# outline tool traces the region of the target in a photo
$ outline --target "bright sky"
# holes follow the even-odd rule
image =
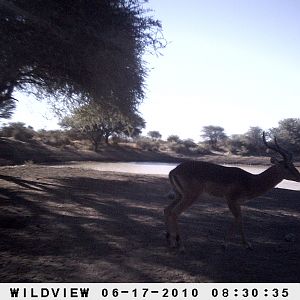
[[[224,127],[227,134],[246,132],[250,126],[259,126],[265,129],[277,126],[279,120],[290,117],[300,118],[300,1],[294,0],[192,0],[186,1],[178,0],[150,0],[148,6],[154,10],[153,15],[162,22],[165,38],[171,43],[162,51],[163,57],[145,57],[149,64],[151,71],[147,79],[146,99],[139,109],[147,123],[146,133],[151,130],[159,130],[165,139],[172,134],[176,134],[183,138],[192,138],[196,141],[200,140],[201,128],[206,125],[216,125]],[[45,112],[44,105],[40,105],[40,110],[33,109],[33,100],[19,102],[17,111],[13,120],[23,121],[37,128],[51,128],[56,121],[44,119],[45,114],[51,119],[50,115]]]

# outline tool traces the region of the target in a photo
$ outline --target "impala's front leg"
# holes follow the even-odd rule
[[[226,249],[229,238],[230,240],[233,234],[234,230],[234,229],[238,229],[243,243],[247,249],[252,249],[252,245],[247,241],[244,230],[241,208],[239,203],[231,198],[227,200],[228,204],[228,206],[234,217],[234,221],[231,225],[225,238],[225,242],[224,246]]]
[[[172,211],[170,215],[170,220],[171,228],[169,240],[169,244],[171,248],[179,248],[180,252],[184,252],[185,251],[184,246],[182,242],[179,230],[178,222],[178,218],[179,214],[176,214],[178,213]]]
[[[166,237],[168,245],[169,246],[172,248],[176,248],[180,247],[180,238],[178,228],[177,216],[173,215],[171,211],[169,212],[171,213],[167,214],[168,213],[165,209],[165,217],[167,228]]]

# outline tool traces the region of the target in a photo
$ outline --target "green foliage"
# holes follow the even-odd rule
[[[209,125],[211,126],[204,126],[202,130],[203,134],[201,136],[210,147],[212,149],[218,149],[221,144],[225,141],[227,137],[224,131],[224,128],[217,126]]]
[[[167,142],[171,142],[170,143],[172,142],[176,143],[180,141],[180,139],[178,135],[171,135],[167,138]]]
[[[161,134],[157,131],[150,131],[147,138],[139,135],[146,122],[136,113],[135,114],[125,115],[115,108],[108,110],[95,103],[94,105],[86,105],[74,110],[73,114],[65,118],[61,123],[68,130],[40,130],[36,133],[31,126],[27,126],[22,122],[11,123],[2,127],[0,133],[1,137],[11,137],[22,141],[29,142],[33,140],[42,142],[49,145],[57,147],[63,147],[67,145],[80,148],[86,148],[86,140],[88,136],[96,151],[100,142],[104,141],[108,142],[108,136],[112,143],[135,141],[139,148],[148,151],[172,151],[178,154],[190,156],[206,155],[210,153],[211,146],[207,143],[196,144],[192,139],[181,140],[177,135],[168,136],[167,141],[161,140]],[[258,126],[249,128],[246,133],[233,135],[219,143],[218,146],[222,145],[222,149],[231,153],[239,155],[252,155],[259,156],[266,155],[266,147],[262,141],[263,130]],[[278,127],[270,129],[267,133],[270,139],[271,144],[275,136],[279,144],[284,148],[292,152],[296,155],[300,155],[300,119],[292,118],[280,120]]]
[[[196,148],[197,146],[197,145],[193,140],[193,139],[188,138],[190,139],[186,139],[182,141],[181,140],[181,144],[185,146],[187,148]]]
[[[158,151],[160,147],[160,143],[158,141],[154,141],[153,139],[146,137],[139,137],[136,141],[137,146],[141,149],[143,150],[150,151]]]
[[[188,139],[182,140],[179,139],[177,142],[171,141],[173,142],[169,143],[169,149],[174,152],[179,154],[188,155],[203,155],[208,154],[211,152],[196,144],[192,139]]]
[[[0,119],[9,119],[12,115],[16,105],[15,106],[15,101],[11,99],[6,99],[2,101],[1,102],[1,97],[0,99]]]
[[[227,143],[229,151],[235,154],[244,155],[252,155],[261,156],[266,154],[266,148],[263,142],[262,138],[263,130],[259,127],[250,127],[248,131],[244,134],[237,135],[233,135],[228,139]],[[278,127],[270,129],[269,132],[271,139],[276,138],[279,144],[288,150],[296,154],[300,154],[300,119],[289,118],[280,121]]]
[[[262,139],[263,131],[261,128],[256,126],[257,127],[250,127],[248,131],[244,134],[236,134],[231,136],[227,141],[228,150],[232,153],[234,154],[243,155],[248,155],[261,156],[266,154],[266,148],[264,144]]]
[[[132,113],[125,115],[114,107],[106,108],[108,107],[103,107],[96,103],[87,105],[83,106],[74,110],[72,115],[65,117],[61,122],[61,126],[77,130],[85,134],[90,140],[94,146],[94,150],[97,151],[100,143],[104,140],[108,145],[110,136],[122,134],[129,136],[137,136],[145,125],[144,120],[136,113]]]
[[[259,155],[257,156],[265,155],[266,151],[266,148],[264,144],[262,139],[263,131],[260,127],[250,127],[250,129],[245,133],[244,138],[244,146],[247,150],[247,154],[254,155]]]
[[[144,129],[146,125],[146,123],[144,119],[136,112],[131,112],[131,113],[125,116],[126,117],[123,116],[122,122],[122,126],[123,128],[121,133],[122,133],[126,136],[132,138],[139,136],[142,132],[142,129]]]
[[[20,122],[14,122],[16,123],[11,123],[8,125],[4,126],[1,130],[1,136],[6,137],[12,137],[18,140],[26,142],[27,141],[31,141],[35,134],[35,132],[32,127],[28,126],[27,128],[24,123]]]
[[[113,105],[124,112],[134,110],[144,97],[144,83],[147,72],[142,57],[146,50],[153,51],[164,47],[165,43],[161,33],[161,26],[160,22],[152,18],[143,7],[144,0],[91,0],[87,1],[77,0],[70,1],[48,0],[5,0],[0,2],[0,34],[1,38],[0,49],[0,104],[10,100],[14,102],[13,91],[18,90],[33,92],[42,99],[44,95],[51,95],[53,99],[59,99],[73,108],[75,98],[81,105],[92,100],[99,103]]]
[[[271,135],[272,135],[276,136],[281,145],[282,145],[288,150],[294,153],[300,154],[300,119],[298,118],[288,118],[280,121],[278,127],[276,128],[272,128],[270,131]]]
[[[243,134],[233,134],[235,135],[231,135],[229,139],[227,141],[227,145],[229,152],[239,155],[246,155],[247,153],[245,146],[245,138]]]
[[[160,131],[150,131],[147,133],[147,137],[148,136],[154,140],[158,140],[161,139],[162,135],[158,132]]]
[[[47,144],[56,147],[60,147],[72,144],[70,137],[68,135],[68,131],[56,130],[52,130],[48,131],[44,130],[39,130],[37,133],[37,137],[45,144]]]

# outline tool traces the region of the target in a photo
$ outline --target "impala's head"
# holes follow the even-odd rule
[[[300,174],[298,170],[296,168],[293,163],[293,157],[292,153],[284,149],[280,146],[278,144],[276,138],[274,138],[274,146],[269,145],[266,140],[265,136],[265,132],[263,132],[263,141],[267,148],[272,150],[281,155],[281,159],[279,159],[272,157],[271,159],[271,163],[277,166],[279,169],[283,178],[287,180],[290,180],[300,182]]]

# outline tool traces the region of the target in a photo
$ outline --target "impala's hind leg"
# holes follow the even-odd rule
[[[171,204],[167,206],[164,210],[164,214],[166,229],[166,236],[167,242],[170,247],[171,243],[171,237],[172,227],[170,215],[172,210],[180,201],[182,197],[177,191],[173,191],[172,197],[171,198],[169,193],[169,198],[175,199],[171,202]]]
[[[182,198],[171,211],[170,213],[170,217],[172,226],[171,226],[173,230],[171,232],[171,246],[175,247],[179,247],[180,252],[184,252],[185,250],[181,237],[178,224],[178,218],[180,215],[182,213],[189,207],[194,203],[197,198],[197,194],[187,194],[189,195],[184,195]]]
[[[176,205],[181,201],[182,197],[182,190],[181,185],[178,179],[173,175],[172,170],[169,175],[169,179],[172,186],[172,192],[168,194],[168,198],[173,199],[174,199],[171,203],[171,204],[167,206],[164,210],[164,215],[167,233],[166,231],[166,237],[168,244],[168,245],[172,245],[171,239],[171,235],[173,235],[174,229],[172,227],[171,212]]]

